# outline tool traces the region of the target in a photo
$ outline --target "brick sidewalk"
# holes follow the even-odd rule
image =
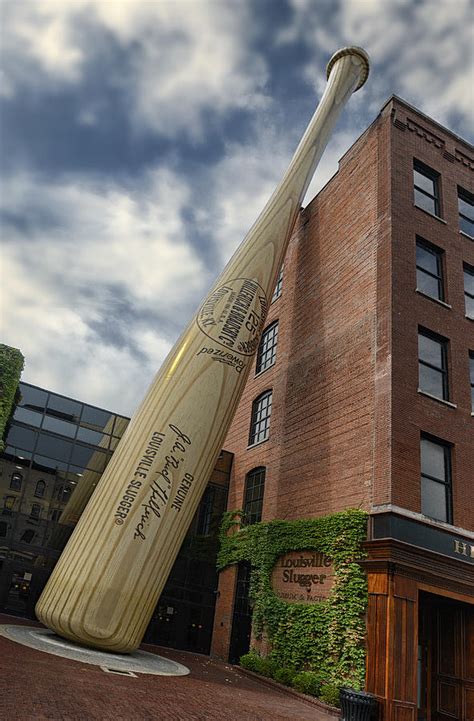
[[[144,649],[178,661],[190,669],[190,675],[183,677],[170,677],[142,675],[136,678],[107,674],[98,667],[69,660],[30,649],[0,636],[0,721],[7,721],[274,721],[334,721],[334,718],[305,702],[247,677],[236,668],[203,656],[146,645]],[[30,626],[34,623],[0,615],[0,624],[25,623]]]

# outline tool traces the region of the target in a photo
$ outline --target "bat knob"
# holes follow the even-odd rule
[[[351,46],[342,48],[335,52],[329,61],[327,67],[327,79],[329,79],[330,74],[336,62],[341,58],[349,55],[353,57],[360,66],[360,78],[358,83],[354,90],[354,92],[361,88],[368,78],[370,65],[368,53],[363,48],[355,46]]]

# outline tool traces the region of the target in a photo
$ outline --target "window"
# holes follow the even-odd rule
[[[15,505],[15,500],[16,500],[14,496],[6,496],[4,499],[4,504],[2,513],[5,515],[12,515],[13,510]]]
[[[42,498],[43,497],[45,492],[46,486],[46,484],[44,480],[39,480],[36,485],[34,496]]]
[[[472,194],[458,186],[458,198],[459,224],[460,230],[471,237],[474,237],[474,197]]]
[[[265,467],[258,467],[250,471],[246,477],[243,509],[245,514],[245,522],[249,525],[261,521],[265,481]]]
[[[267,439],[269,435],[269,429],[272,404],[272,391],[266,391],[253,401],[249,440],[249,445],[253,445]]]
[[[464,263],[464,284],[465,306],[465,312],[467,317],[474,320],[474,267]]]
[[[421,513],[434,519],[452,523],[451,496],[451,447],[444,442],[422,435],[421,442]]]
[[[416,246],[416,267],[417,289],[423,293],[433,298],[444,301],[443,264],[443,251],[417,237]]]
[[[474,351],[469,351],[469,364],[470,376],[471,396],[471,412],[474,413]]]
[[[271,301],[271,303],[272,303],[281,296],[282,292],[283,274],[284,270],[282,265],[280,270],[275,288]]]
[[[8,525],[5,521],[1,521],[3,522],[0,522],[0,537],[6,537],[7,535],[8,529]]]
[[[447,349],[448,341],[443,338],[423,329],[419,329],[418,336],[419,380],[419,390],[441,399],[448,400],[449,398],[447,358]]]
[[[434,215],[440,216],[439,187],[439,174],[419,161],[414,160],[414,201],[416,206]]]
[[[262,335],[256,358],[256,373],[259,373],[267,369],[275,363],[278,334],[278,321],[275,321],[265,329]]]
[[[23,477],[21,473],[20,473],[15,472],[11,474],[10,481],[10,489],[16,491],[20,491],[22,483]]]
[[[20,541],[26,543],[31,543],[34,538],[35,532],[35,531],[31,529],[27,529],[22,535]]]
[[[35,520],[39,520],[41,512],[41,508],[40,504],[34,503],[33,503],[31,508],[30,517],[30,518]]]
[[[60,518],[62,513],[62,510],[56,509],[51,512],[51,521],[55,522],[59,521]]]

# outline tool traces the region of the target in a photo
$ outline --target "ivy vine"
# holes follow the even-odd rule
[[[218,570],[241,561],[249,561],[251,565],[250,596],[253,608],[252,625],[254,635],[259,640],[264,632],[271,645],[271,657],[279,666],[322,673],[331,682],[361,688],[364,682],[365,666],[365,614],[368,600],[366,575],[357,561],[366,557],[361,545],[367,536],[367,513],[357,509],[351,509],[320,518],[291,521],[276,520],[246,526],[243,511],[231,511],[224,514],[220,532],[220,549],[217,560]],[[329,599],[314,604],[288,603],[276,597],[271,585],[271,574],[278,557],[288,552],[305,550],[318,551],[327,555],[334,563],[334,585]]]
[[[4,440],[15,405],[15,400],[21,375],[24,365],[24,357],[20,351],[4,344],[0,344],[0,451],[4,450]]]

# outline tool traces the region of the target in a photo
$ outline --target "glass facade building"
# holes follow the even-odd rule
[[[17,401],[5,438],[5,448],[0,459],[0,612],[34,618],[35,604],[50,574],[129,422],[128,418],[57,394],[26,383],[20,383]],[[217,582],[215,566],[218,527],[226,505],[232,454],[223,451],[219,459],[146,634],[147,642],[208,653],[211,640]]]

